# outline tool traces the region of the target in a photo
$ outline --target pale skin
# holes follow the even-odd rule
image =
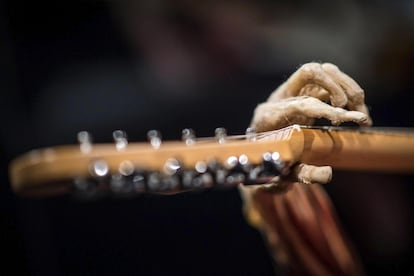
[[[343,122],[352,121],[363,126],[368,126],[372,125],[372,121],[369,115],[368,109],[364,102],[364,91],[354,80],[344,73],[339,70],[337,66],[329,63],[308,63],[303,65],[272,93],[266,102],[258,105],[255,111],[251,124],[257,131],[263,131],[277,129],[293,124],[312,125],[315,118],[325,118],[330,120],[333,124],[337,125]]]
[[[332,169],[328,166],[318,167],[300,163],[293,168],[290,176],[286,179],[276,178],[267,185],[246,187],[241,184],[240,189],[244,204],[244,212],[248,222],[262,233],[273,257],[283,271],[290,275],[354,275],[363,275],[363,271],[355,254],[342,232],[331,202],[320,185],[306,185],[310,184],[325,184],[331,181],[332,175]],[[251,125],[257,132],[279,129],[293,124],[312,125],[317,118],[326,118],[334,125],[338,125],[344,122],[354,122],[362,126],[372,126],[372,120],[364,101],[365,97],[363,89],[350,77],[344,73],[336,66],[330,63],[308,63],[303,65],[270,95],[266,102],[259,104],[255,110]]]

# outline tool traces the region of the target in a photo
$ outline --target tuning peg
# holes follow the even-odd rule
[[[75,178],[73,182],[73,186],[74,190],[73,191],[73,195],[78,199],[84,199],[86,200],[95,198],[99,195],[101,194],[97,182],[91,179],[89,179],[77,177],[78,178]]]
[[[115,144],[117,150],[119,151],[123,150],[127,147],[128,143],[127,136],[126,132],[121,130],[115,130],[113,133],[113,137]]]
[[[232,186],[230,185],[235,185],[246,182],[247,177],[249,170],[249,163],[248,158],[246,155],[242,155],[238,157],[234,156],[229,157],[226,161],[227,174],[225,180],[226,184]]]
[[[80,145],[80,149],[82,153],[88,153],[91,151],[92,147],[92,137],[90,133],[86,131],[81,131],[77,133],[77,139]]]
[[[227,158],[225,164],[226,168],[230,169],[230,170],[234,168],[238,165],[238,158],[235,156],[231,156]]]
[[[173,175],[177,173],[181,168],[181,164],[180,163],[177,159],[173,158],[171,158],[167,160],[164,165],[163,170],[166,175]]]
[[[182,179],[182,185],[184,189],[188,189],[205,188],[212,187],[214,184],[214,173],[205,161],[199,161],[195,163],[194,170],[187,170],[183,172]]]
[[[107,176],[109,172],[109,167],[107,163],[103,160],[94,160],[90,165],[90,171],[92,176],[94,177],[101,178]]]
[[[221,144],[225,143],[226,142],[227,134],[227,130],[225,128],[219,127],[221,128],[216,128],[215,131],[215,137],[217,141]]]
[[[129,176],[133,174],[135,170],[135,166],[134,165],[131,161],[127,160],[125,160],[120,163],[118,170],[120,174],[125,176]]]
[[[135,193],[140,194],[144,193],[146,190],[147,185],[146,184],[146,173],[143,171],[138,171],[133,174],[131,178],[132,184],[134,188]]]
[[[131,196],[134,189],[134,187],[131,181],[130,177],[125,176],[121,174],[113,174],[110,179],[109,186],[114,195],[119,196]]]
[[[254,128],[252,127],[248,127],[250,128],[247,128],[245,133],[246,137],[247,140],[251,141],[255,141],[257,136],[257,134]]]
[[[161,137],[161,133],[157,130],[151,130],[147,132],[147,137],[152,147],[156,149],[160,148],[162,141]]]
[[[249,163],[248,156],[243,154],[238,157],[236,156],[231,156],[226,159],[225,166],[227,170],[233,170],[248,171],[249,169]]]
[[[267,152],[262,155],[262,160],[261,164],[249,166],[248,177],[245,183],[247,185],[261,184],[268,183],[273,178],[280,175],[285,176],[289,173],[289,169],[285,162],[282,161],[278,152]]]
[[[147,179],[147,183],[146,183],[149,191],[152,192],[158,193],[169,192],[178,191],[180,186],[181,180],[180,182],[180,177],[178,174],[170,175],[165,175],[159,172],[152,172],[148,174]]]
[[[265,152],[262,157],[263,173],[265,174],[278,175],[281,173],[282,169],[282,162],[280,158],[280,154],[277,152]]]
[[[109,174],[109,167],[107,163],[103,160],[93,160],[89,165],[89,170],[91,177],[76,177],[74,180],[74,192],[76,197],[87,199],[95,198],[98,196],[102,196],[106,194],[107,190],[107,185]]]
[[[187,128],[182,130],[182,139],[185,143],[187,145],[191,145],[195,143],[195,133],[193,129],[192,129]]]
[[[214,159],[207,162],[208,171],[212,172],[212,173],[214,177],[215,183],[217,186],[221,186],[225,184],[226,179],[225,179],[227,174],[227,170],[221,163]]]
[[[267,152],[262,155],[262,163],[250,171],[249,178],[251,182],[261,183],[265,183],[271,178],[281,175],[285,175],[287,173],[288,169],[285,163],[281,160],[279,152]]]

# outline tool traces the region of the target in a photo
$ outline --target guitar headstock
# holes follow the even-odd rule
[[[130,143],[125,132],[118,130],[113,133],[114,144],[101,143],[93,144],[90,133],[84,132],[78,133],[79,145],[65,145],[31,151],[13,160],[10,167],[11,184],[15,192],[22,195],[41,196],[67,193],[78,191],[87,194],[120,194],[129,195],[145,193],[174,193],[197,188],[228,187],[243,183],[247,185],[267,183],[275,176],[287,174],[289,167],[297,161],[303,148],[303,138],[299,126],[292,126],[281,130],[262,133],[256,133],[250,129],[244,135],[228,136],[223,128],[216,129],[215,137],[203,138],[196,138],[193,131],[189,129],[183,130],[182,141],[162,141],[161,136],[156,130],[148,132],[149,143]]]

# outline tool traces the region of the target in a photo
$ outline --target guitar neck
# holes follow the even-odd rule
[[[400,173],[414,173],[414,132],[412,129],[390,128],[358,128],[360,129],[334,127],[310,128],[302,127],[302,132],[304,136],[304,146],[303,153],[300,159],[302,162],[316,165],[329,165],[335,168],[340,169],[360,171],[378,171]]]
[[[269,179],[261,176],[283,173],[284,169],[298,162],[302,162],[315,165],[328,165],[338,169],[365,171],[383,171],[401,173],[414,173],[414,132],[410,130],[392,129],[348,129],[332,127],[315,128],[311,127],[292,126],[281,130],[255,134],[252,140],[251,136],[231,136],[220,142],[215,139],[204,138],[195,140],[194,144],[188,145],[182,142],[174,141],[166,142],[155,148],[148,143],[132,143],[121,149],[111,144],[100,144],[88,145],[87,149],[82,145],[67,145],[31,151],[13,160],[10,166],[10,175],[12,187],[17,194],[40,195],[60,194],[70,192],[77,181],[85,186],[84,180],[102,183],[106,181],[111,185],[123,185],[125,179],[132,181],[135,176],[143,179],[140,190],[160,192],[179,191],[193,188],[193,186],[210,187],[218,183],[235,185],[239,183],[265,183]]]

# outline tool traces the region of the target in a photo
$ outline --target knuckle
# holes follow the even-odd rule
[[[353,100],[356,102],[360,103],[364,102],[365,97],[364,92],[362,89],[357,91],[356,92],[354,96],[353,95]]]
[[[364,103],[365,99],[365,94],[363,89],[358,89],[353,91],[355,92],[351,94],[350,94],[348,99],[349,101],[350,102],[356,104],[360,104]]]
[[[321,73],[321,66],[320,64],[315,62],[310,62],[312,63],[307,63],[303,65],[299,68],[299,71],[302,77],[303,78],[308,81],[311,80],[313,80],[318,77]]]
[[[331,63],[323,63],[322,66],[323,69],[329,71],[339,71],[339,70],[338,66],[335,65]]]

